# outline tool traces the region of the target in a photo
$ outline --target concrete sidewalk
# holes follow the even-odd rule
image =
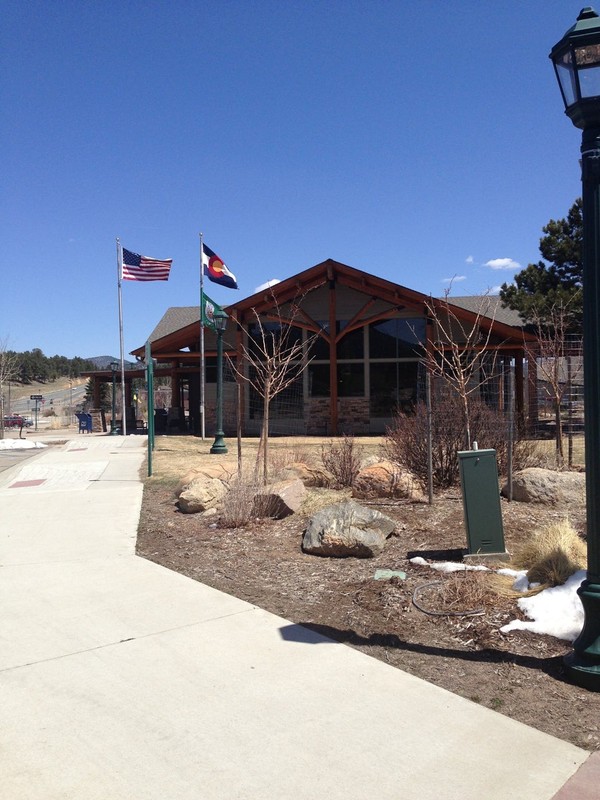
[[[135,540],[141,500],[146,437],[80,436],[0,474],[0,643],[0,727],[2,731],[0,797],[10,800],[126,800],[271,800],[337,800],[390,799],[549,800],[560,790],[560,800],[598,798],[598,757],[420,680],[343,645],[135,556]]]

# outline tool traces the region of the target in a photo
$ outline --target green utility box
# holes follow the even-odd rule
[[[501,510],[496,453],[494,449],[463,451],[458,453],[463,500],[464,517],[468,544],[467,555],[506,555]]]

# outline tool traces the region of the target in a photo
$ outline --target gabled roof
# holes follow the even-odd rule
[[[276,297],[278,302],[282,304],[332,280],[366,294],[371,294],[389,302],[393,305],[398,304],[408,305],[421,309],[428,296],[387,280],[368,272],[357,269],[331,259],[328,259],[320,263],[232,305],[231,309],[243,316],[244,312],[254,308],[259,312],[272,307],[272,295]]]
[[[225,307],[225,312],[241,323],[251,311],[260,313],[273,308],[273,295],[281,305],[297,299],[311,290],[332,281],[380,299],[399,308],[412,308],[423,314],[427,313],[426,304],[431,303],[435,305],[445,303],[444,299],[435,298],[372,274],[330,259],[320,263],[235,303]],[[523,322],[517,313],[503,307],[498,296],[447,298],[457,316],[473,322],[478,312],[484,319],[495,319],[494,330],[501,336],[521,339]],[[149,336],[150,343],[160,343],[159,349],[166,352],[176,346],[176,341],[194,333],[194,328],[199,324],[199,306],[170,307]],[[144,347],[131,351],[135,355],[143,355]]]
[[[471,311],[476,314],[479,310],[486,316],[493,317],[499,322],[513,327],[520,328],[524,327],[526,323],[518,312],[503,306],[502,302],[499,296],[495,295],[475,295],[473,296],[448,296],[448,302],[452,305]]]
[[[148,338],[149,342],[153,342],[190,325],[195,323],[199,323],[199,305],[195,306],[177,307],[169,307]]]

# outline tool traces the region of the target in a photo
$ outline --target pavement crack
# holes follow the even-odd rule
[[[136,636],[126,638],[116,641],[108,642],[91,647],[73,651],[54,656],[39,659],[21,664],[0,668],[0,674],[55,661],[59,661],[68,658],[114,647],[134,641],[147,639],[178,631],[203,625],[258,610],[258,606],[249,606],[251,607],[237,611],[173,627],[150,632]]]

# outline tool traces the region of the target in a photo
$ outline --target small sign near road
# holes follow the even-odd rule
[[[30,400],[42,400],[44,396],[40,395],[30,395]]]

